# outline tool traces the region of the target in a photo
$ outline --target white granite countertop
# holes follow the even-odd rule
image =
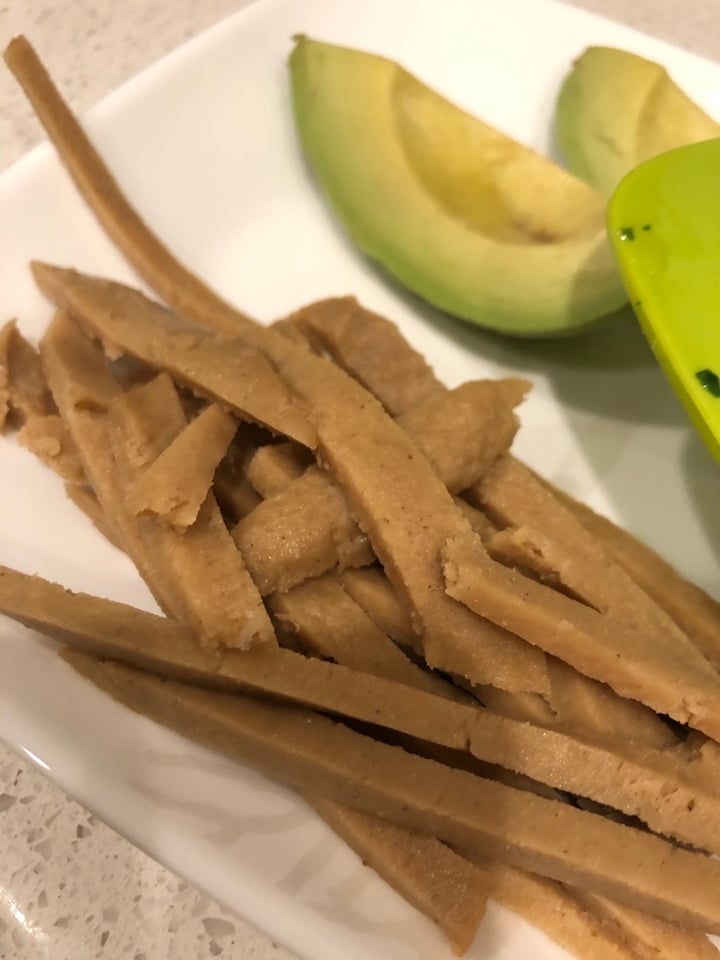
[[[173,875],[103,825],[24,762],[0,746],[0,960],[201,960],[205,958],[289,960],[292,955]],[[55,78],[76,111],[86,109],[140,69],[245,4],[246,0],[172,0],[172,4],[151,0],[0,0],[0,46],[16,33],[26,32],[51,66]],[[574,0],[575,5],[598,12],[710,57],[720,58],[716,0],[609,0]],[[39,126],[7,71],[0,71],[0,171],[42,138]]]

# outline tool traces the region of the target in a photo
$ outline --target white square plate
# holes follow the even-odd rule
[[[668,64],[677,80],[707,108],[720,113],[720,69],[662,43],[549,0],[505,0],[501,3],[422,0],[263,0],[184,47],[113,94],[86,118],[91,134],[136,205],[172,248],[225,296],[266,321],[317,297],[353,292],[368,306],[394,319],[450,385],[473,377],[521,372],[537,385],[524,409],[518,452],[546,475],[627,525],[709,590],[717,589],[718,475],[631,321],[572,343],[511,343],[439,316],[393,288],[351,249],[329,214],[299,155],[291,119],[285,62],[294,32],[302,32],[389,55],[467,108],[540,149],[549,150],[552,106],[559,83],[574,57],[588,44],[607,44],[632,49]],[[448,957],[449,950],[435,928],[384,886],[291,792],[194,746],[114,704],[68,670],[44,641],[0,619],[0,736],[128,838],[302,955],[313,960],[407,960]],[[51,312],[32,284],[26,264],[34,257],[137,283],[87,211],[50,149],[43,145],[0,177],[0,316],[17,316],[25,333],[38,337]],[[10,439],[0,441],[0,562],[84,590],[152,608],[152,601],[129,561],[107,544],[65,497],[60,482]],[[511,914],[492,907],[470,956],[490,960],[559,960],[563,952]]]

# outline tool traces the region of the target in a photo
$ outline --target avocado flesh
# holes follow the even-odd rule
[[[562,85],[556,104],[555,123],[557,141],[569,169],[605,196],[610,196],[622,178],[640,163],[668,150],[720,136],[720,126],[680,89],[661,65],[628,52],[608,47],[589,47],[578,59]]]
[[[530,336],[571,333],[624,304],[625,296],[604,229],[605,202],[597,193],[544,158],[447,102],[389,59],[300,37],[289,60],[296,122],[303,149],[337,215],[359,248],[414,292],[448,313],[505,333]]]

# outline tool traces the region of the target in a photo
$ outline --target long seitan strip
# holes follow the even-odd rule
[[[618,936],[626,938],[630,943],[638,960],[718,960],[718,950],[703,934],[686,928],[660,917],[646,913],[584,890],[573,889],[572,894],[598,917],[604,929],[617,932]]]
[[[200,308],[204,309],[209,302],[214,302],[219,316],[218,323],[226,332],[233,333],[243,328],[245,318],[240,312],[229,307],[206,285],[178,261],[162,242],[155,236],[129,202],[56,88],[41,61],[25,37],[19,35],[10,42],[4,52],[4,60],[22,88],[80,192],[107,233],[141,276],[168,302],[175,302],[179,309],[191,316]]]
[[[94,329],[107,331],[102,335],[105,343],[158,369],[168,371],[175,379],[237,414],[312,448],[316,442],[315,433],[303,405],[278,376],[268,359],[255,347],[240,339],[227,340],[218,337],[127,287],[97,278],[92,280],[72,270],[61,270],[34,263],[32,272],[41,289],[57,306],[69,308],[85,321],[92,315]],[[140,307],[144,317],[136,316],[137,323],[131,319]]]
[[[621,621],[593,609],[492,560],[476,534],[464,534],[448,540],[443,551],[448,594],[481,615],[508,626],[528,641],[568,663],[581,673],[607,684],[621,696],[638,700],[655,710],[696,728],[716,739],[720,738],[720,675],[694,647],[679,647],[660,632],[650,637]]]
[[[413,648],[417,646],[418,638],[413,628],[409,613],[400,602],[390,583],[379,567],[372,567],[349,569],[339,573],[338,578],[347,592],[385,634],[401,646]]]
[[[677,624],[710,661],[720,668],[720,603],[700,588],[680,575],[676,569],[656,552],[624,529],[540,478],[583,525],[596,540],[635,581]]]
[[[162,569],[179,601],[175,615],[186,618],[197,634],[201,642],[209,646],[249,648],[253,643],[272,644],[276,642],[273,628],[256,587],[226,527],[214,496],[208,491],[194,522],[179,532],[154,515],[135,516],[136,529],[155,566]],[[112,437],[116,460],[127,484],[132,490],[157,461],[142,451],[153,437],[172,438],[166,452],[188,427],[175,386],[164,373],[152,381],[132,389],[114,403],[109,415],[116,429]],[[161,483],[160,496],[165,488],[163,470],[156,474]]]
[[[0,612],[61,641],[83,647],[97,654],[128,661],[149,670],[208,686],[254,691],[291,700],[344,717],[369,723],[451,750],[467,751],[479,760],[499,766],[560,790],[583,796],[644,820],[653,829],[711,852],[719,848],[717,789],[701,778],[692,779],[692,764],[672,752],[660,753],[628,740],[611,747],[585,742],[582,738],[496,715],[478,705],[466,705],[398,683],[279,648],[256,647],[248,651],[212,651],[199,647],[191,631],[183,624],[99,598],[73,594],[43,580],[0,567]]]
[[[176,529],[183,530],[195,522],[211,487],[218,464],[226,454],[237,428],[237,420],[214,404],[210,404],[193,420],[189,423],[169,446],[144,470],[128,494],[130,506],[138,514],[146,511],[156,515]]]
[[[322,451],[390,577],[414,610],[429,665],[513,691],[545,692],[548,687],[543,654],[504,629],[478,617],[445,595],[439,553],[444,540],[468,529],[467,522],[439,477],[404,430],[394,422],[371,395],[333,364],[298,347],[272,330],[258,328],[256,337],[294,392],[303,397],[318,430],[322,424]],[[205,367],[210,354],[202,350],[200,359],[186,360],[193,342],[211,343],[197,327],[186,342],[189,326],[136,291],[70,271],[35,264],[36,276],[46,294],[71,305],[100,336],[111,342],[122,342],[127,350],[130,343],[152,341],[154,354],[159,358],[184,341],[183,363],[193,365],[195,383],[207,379],[220,403],[233,391],[233,384],[225,381],[227,370]],[[230,357],[237,342],[217,336],[212,342],[212,356]]]
[[[290,315],[287,320],[298,327],[315,348],[327,353],[336,364],[357,378],[369,392],[380,398],[387,411],[393,416],[399,416],[424,401],[433,394],[444,392],[445,388],[437,379],[431,367],[419,353],[407,349],[407,344],[397,328],[383,317],[365,308],[353,297],[337,297],[312,303]]]
[[[481,778],[369,738],[323,716],[301,708],[269,703],[236,694],[227,695],[161,679],[125,665],[109,663],[72,651],[67,654],[72,665],[120,701],[195,740],[303,790],[311,790],[415,830],[436,835],[460,850],[473,850],[530,871],[572,884],[711,933],[720,930],[720,861],[676,847],[659,838],[572,807]]]

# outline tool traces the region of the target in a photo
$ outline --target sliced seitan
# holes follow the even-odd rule
[[[392,586],[380,568],[374,566],[358,569],[348,569],[338,574],[339,579],[346,591],[384,633],[394,641],[402,646],[414,649],[419,646],[419,639],[413,628],[409,613],[399,600]]]
[[[384,678],[460,702],[471,702],[470,698],[444,679],[411,661],[379,628],[345,590],[335,576],[327,575],[307,581],[285,593],[276,594],[269,598],[269,606],[275,617],[280,619],[286,629],[299,637],[301,648],[310,655],[333,661],[349,668]]]
[[[423,401],[397,418],[398,422],[416,442],[452,494],[458,493],[477,483],[495,463],[498,459],[508,452],[519,427],[515,407],[521,403],[531,386],[527,381],[515,379],[469,381],[452,390],[436,391]]]
[[[255,425],[247,423],[239,423],[234,438],[225,456],[219,464],[215,474],[213,488],[215,495],[228,524],[232,525],[244,517],[261,502],[261,498],[254,489],[247,476],[247,464],[258,446],[268,443],[269,436]]]
[[[571,889],[558,882],[497,862],[490,862],[481,857],[473,857],[473,861],[485,874],[492,899],[527,920],[579,960],[642,960],[623,936],[607,926],[591,907],[580,902]]]
[[[6,364],[5,373],[0,375],[0,382],[5,378],[8,408],[7,415],[10,423],[16,427],[22,427],[30,418],[46,416],[57,412],[43,370],[38,350],[20,333],[15,322],[12,321],[3,328],[0,349],[4,355]],[[0,359],[0,368],[4,364]]]
[[[288,487],[292,481],[297,480],[314,461],[307,449],[297,444],[288,441],[275,444],[266,444],[258,448],[247,464],[247,478],[260,496],[265,499],[280,493]]]
[[[81,485],[86,483],[85,472],[75,444],[64,420],[58,414],[30,415],[18,435],[19,442],[68,483]]]
[[[572,894],[598,917],[607,931],[617,931],[617,935],[630,943],[638,960],[718,960],[718,949],[700,932],[686,928],[663,918],[646,913],[584,890],[572,889]]]
[[[368,539],[349,515],[342,493],[323,469],[313,465],[282,491],[261,503],[233,528],[233,537],[258,588],[263,596],[274,592],[287,590],[309,578],[316,577],[336,567],[362,566],[372,562],[374,558]]]
[[[720,676],[696,648],[676,645],[672,637],[659,632],[650,637],[621,621],[599,612],[492,560],[477,535],[465,533],[448,540],[443,551],[445,575],[449,594],[479,614],[508,627],[531,643],[563,660],[584,675],[605,683],[621,696],[638,700],[655,710],[696,728],[716,739],[720,738]]]
[[[108,362],[99,347],[83,334],[75,321],[67,314],[60,310],[44,335],[40,348],[44,371],[61,415],[70,432],[88,481],[101,506],[109,540],[122,546],[136,565],[161,608],[168,614],[175,608],[175,597],[162,572],[154,567],[136,530],[134,521],[125,507],[125,490],[118,473],[112,449],[111,432],[107,411],[123,392],[110,373]]]
[[[712,852],[720,849],[717,792],[702,779],[692,780],[692,765],[673,752],[660,753],[628,740],[611,747],[586,742],[581,738],[495,715],[477,705],[466,705],[398,683],[279,648],[258,647],[246,652],[228,651],[222,653],[200,648],[189,630],[180,623],[99,598],[73,594],[43,580],[0,567],[0,612],[61,641],[83,647],[98,655],[122,659],[152,671],[207,686],[256,692],[295,701],[333,714],[369,723],[451,750],[468,751],[474,757],[558,789],[594,800],[644,820],[653,829]]]
[[[274,631],[258,591],[226,527],[212,492],[206,494],[195,521],[179,532],[153,514],[134,515],[135,528],[155,568],[162,570],[178,600],[174,615],[187,619],[202,644],[212,647],[238,647],[244,650],[255,644],[276,644]],[[112,439],[116,462],[128,489],[135,489],[140,477],[145,478],[156,462],[187,429],[185,415],[173,382],[163,373],[151,382],[132,389],[114,403],[109,414],[115,428]],[[153,437],[164,437],[169,443],[159,452],[147,445]],[[160,486],[155,502],[166,490],[164,470],[155,473]]]
[[[720,669],[720,603],[700,588],[680,575],[675,568],[658,554],[627,531],[540,478],[577,518],[592,536],[635,581],[676,623],[710,661]]]
[[[184,530],[195,522],[212,485],[217,466],[225,455],[237,429],[237,421],[215,404],[210,404],[189,423],[155,460],[146,467],[128,493],[129,505],[136,514],[147,512],[152,513],[176,529]]]
[[[67,307],[92,326],[106,344],[169,373],[180,382],[188,385],[195,391],[218,402],[238,415],[311,447],[315,447],[316,437],[305,408],[280,379],[267,358],[245,340],[219,338],[128,287],[98,278],[92,278],[72,271],[35,263],[32,272],[42,292],[58,306]]]
[[[364,864],[374,870],[414,906],[436,923],[447,936],[456,955],[461,956],[470,948],[484,914],[487,897],[487,878],[481,870],[436,838],[412,831],[313,793],[305,796],[308,802],[333,829],[361,858]]]
[[[197,741],[305,791],[310,790],[412,829],[436,835],[459,850],[473,850],[523,869],[579,886],[681,923],[712,932],[720,931],[720,861],[676,847],[659,838],[557,802],[477,777],[369,738],[323,716],[298,707],[263,702],[250,697],[218,693],[159,678],[120,664],[104,663],[74,650],[66,655],[73,667],[126,705]]]
[[[292,314],[287,320],[301,330],[316,350],[326,353],[340,367],[358,379],[369,392],[378,397],[392,416],[399,416],[435,394],[444,392],[445,388],[436,378],[432,368],[420,354],[410,348],[395,325],[383,317],[365,308],[353,297],[325,299],[309,305]]]
[[[535,570],[550,579],[554,577],[563,589],[602,613],[607,613],[651,636],[661,633],[668,635],[668,641],[688,650],[689,657],[694,655],[694,645],[659,605],[653,601],[588,532],[577,519],[529,469],[511,456],[499,460],[473,491],[481,506],[497,524],[517,528],[513,545],[535,563]]]

